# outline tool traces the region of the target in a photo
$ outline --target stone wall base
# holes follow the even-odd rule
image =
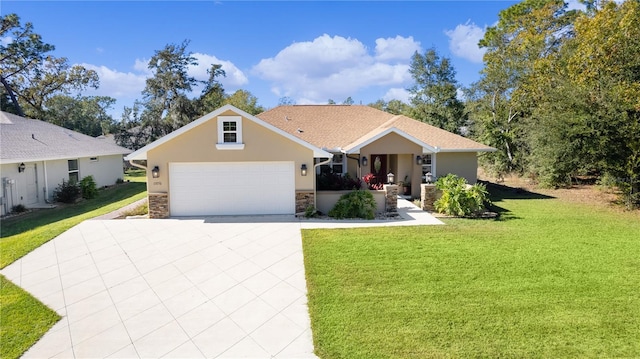
[[[440,191],[436,189],[435,184],[421,184],[421,199],[422,209],[425,211],[434,212],[435,208],[434,203],[441,195]]]
[[[383,188],[385,192],[385,196],[386,212],[388,214],[393,214],[397,213],[397,200],[399,189],[397,185],[384,185]]]
[[[169,212],[168,193],[148,193],[148,206],[149,218],[154,219],[160,219],[169,217]]]
[[[295,210],[296,214],[300,213],[304,213],[309,206],[315,208],[315,196],[313,191],[296,191],[296,205]]]

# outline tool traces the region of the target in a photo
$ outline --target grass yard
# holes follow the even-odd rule
[[[303,244],[309,294],[309,302],[316,353],[321,359],[342,358],[391,358],[470,357],[569,358],[640,357],[640,215],[525,193],[493,189],[494,203],[502,216],[497,220],[446,219],[446,226],[319,230],[303,230]]]
[[[29,294],[9,281],[4,277],[0,275],[0,316],[1,320],[0,331],[1,344],[0,345],[0,357],[5,358],[17,358],[43,335],[52,326],[61,318],[58,315]]]

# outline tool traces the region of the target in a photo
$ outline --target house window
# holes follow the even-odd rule
[[[240,116],[218,116],[218,142],[215,146],[219,149],[243,149],[244,145],[242,142],[242,122]]]
[[[69,182],[78,182],[79,180],[78,160],[76,159],[74,160],[68,160],[68,168]]]
[[[423,182],[426,182],[427,173],[429,173],[432,179],[435,177],[432,170],[432,154],[422,155],[422,178]]]
[[[344,155],[340,154],[338,155],[334,155],[332,159],[331,166],[332,172],[336,174],[343,174],[344,172],[343,160],[343,156]]]

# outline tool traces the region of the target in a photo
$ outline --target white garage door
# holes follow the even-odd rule
[[[170,163],[169,168],[170,194],[170,212],[172,216],[231,215],[281,214],[294,214],[295,208],[295,185],[294,162],[242,162],[240,163]]]

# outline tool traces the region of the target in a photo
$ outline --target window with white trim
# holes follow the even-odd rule
[[[78,161],[79,160],[76,159],[72,160],[68,160],[68,170],[69,182],[72,182],[77,183],[79,180],[79,174]]]
[[[343,155],[341,154],[334,154],[333,159],[332,157],[331,168],[333,173],[338,174],[344,174]]]
[[[432,181],[434,177],[432,169],[432,156],[431,154],[427,154],[422,156],[422,179],[423,183],[427,182],[427,175],[428,173],[431,178],[431,182]]]
[[[244,145],[242,141],[242,120],[241,116],[218,116],[218,142],[215,146],[219,149],[243,149]]]

